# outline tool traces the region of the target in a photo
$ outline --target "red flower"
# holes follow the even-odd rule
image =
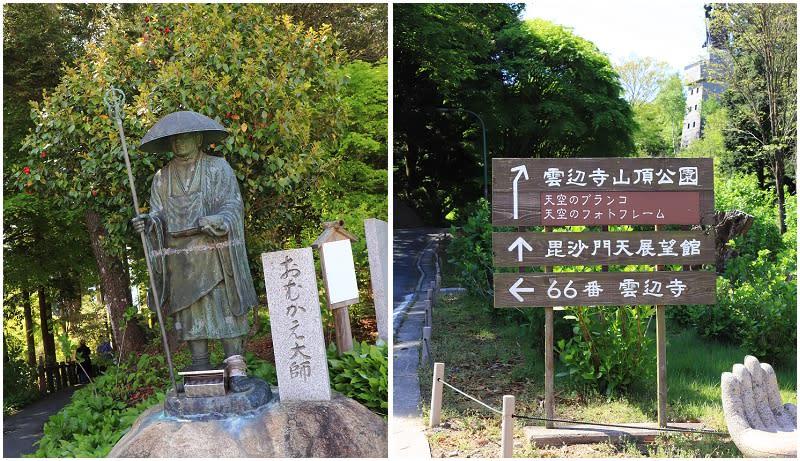
[[[163,30],[164,34],[168,34],[172,31],[171,30],[167,25]]]
[[[149,22],[150,21],[150,17],[149,16],[145,16],[145,22]]]
[[[29,166],[25,166],[23,169],[23,173],[27,175],[29,175],[31,171],[31,170]]]
[[[42,158],[46,158],[47,154],[47,152],[46,151],[42,151],[40,154],[41,159]]]

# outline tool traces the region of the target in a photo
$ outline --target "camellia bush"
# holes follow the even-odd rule
[[[60,84],[30,109],[35,128],[22,144],[28,159],[4,176],[4,180],[61,208],[82,211],[86,218],[116,339],[124,336],[117,330],[131,301],[125,261],[131,259],[125,247],[139,249],[128,221],[139,212],[146,211],[153,174],[169,160],[169,156],[140,152],[136,147],[148,129],[163,116],[176,110],[192,110],[212,117],[228,129],[230,136],[208,149],[210,154],[225,157],[237,174],[245,204],[245,222],[252,273],[259,273],[256,254],[298,245],[304,228],[320,224],[322,211],[312,205],[311,197],[331,184],[326,180],[337,170],[336,158],[348,118],[340,96],[346,80],[340,69],[343,55],[332,31],[326,27],[316,30],[294,23],[288,16],[276,17],[264,4],[141,4],[137,20],[108,19],[99,38],[87,44],[85,54],[74,68],[66,68]],[[133,209],[119,134],[103,98],[110,87],[120,88],[126,96],[123,123],[142,211]],[[123,345],[122,351],[136,350],[140,345]],[[126,341],[136,336],[127,330]]]

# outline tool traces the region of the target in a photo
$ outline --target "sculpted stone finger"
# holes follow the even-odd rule
[[[756,408],[756,404],[753,394],[752,380],[749,371],[741,364],[735,364],[733,367],[733,372],[740,384],[741,396],[744,413],[747,420],[752,428],[760,430],[764,430],[765,426]]]
[[[755,403],[755,407],[767,431],[777,431],[779,427],[768,401],[767,392],[763,376],[763,372],[758,359],[749,355],[745,357],[744,363],[745,367],[750,374],[753,391],[753,396]]]
[[[740,383],[734,374],[725,371],[721,376],[721,386],[722,402],[726,423],[731,436],[735,439],[735,435],[751,427],[745,415],[741,395],[741,388]]]
[[[766,396],[771,410],[774,414],[780,430],[793,430],[796,426],[796,421],[792,421],[792,417],[784,407],[777,383],[777,377],[771,365],[766,363],[760,363],[762,373]]]
[[[796,431],[797,423],[797,416],[796,405],[789,403],[784,404],[784,409],[791,419],[793,424],[793,427]]]

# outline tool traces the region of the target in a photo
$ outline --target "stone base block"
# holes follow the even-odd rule
[[[182,457],[205,458],[231,457],[332,458],[379,458],[388,456],[387,423],[359,403],[332,391],[331,401],[291,401],[263,406],[252,414],[205,421],[189,420],[167,415],[163,405],[154,406],[141,415],[130,430],[110,452],[109,457],[169,458]],[[279,395],[279,390],[273,387],[273,393]]]
[[[252,377],[241,377],[240,385],[245,389],[241,392],[228,392],[225,396],[197,397],[187,397],[184,393],[176,394],[175,389],[170,389],[167,393],[164,405],[164,409],[167,415],[178,418],[202,421],[227,418],[231,416],[245,416],[254,414],[266,406],[274,406],[278,404],[277,398],[272,395],[269,384],[260,378]]]

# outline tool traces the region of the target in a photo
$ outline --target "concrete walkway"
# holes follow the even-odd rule
[[[43,435],[43,427],[50,417],[58,412],[71,401],[72,395],[79,387],[67,387],[47,396],[29,405],[14,415],[3,418],[3,458],[19,458],[23,455],[35,452],[38,447],[33,446]]]
[[[422,344],[422,329],[425,325],[425,305],[432,302],[431,283],[436,281],[437,270],[436,251],[438,242],[444,235],[445,229],[415,229],[398,229],[394,230],[393,269],[394,299],[393,320],[394,334],[392,408],[389,454],[390,458],[430,458],[430,449],[424,432],[426,423],[422,420],[421,402],[427,398],[420,395],[418,372]]]

